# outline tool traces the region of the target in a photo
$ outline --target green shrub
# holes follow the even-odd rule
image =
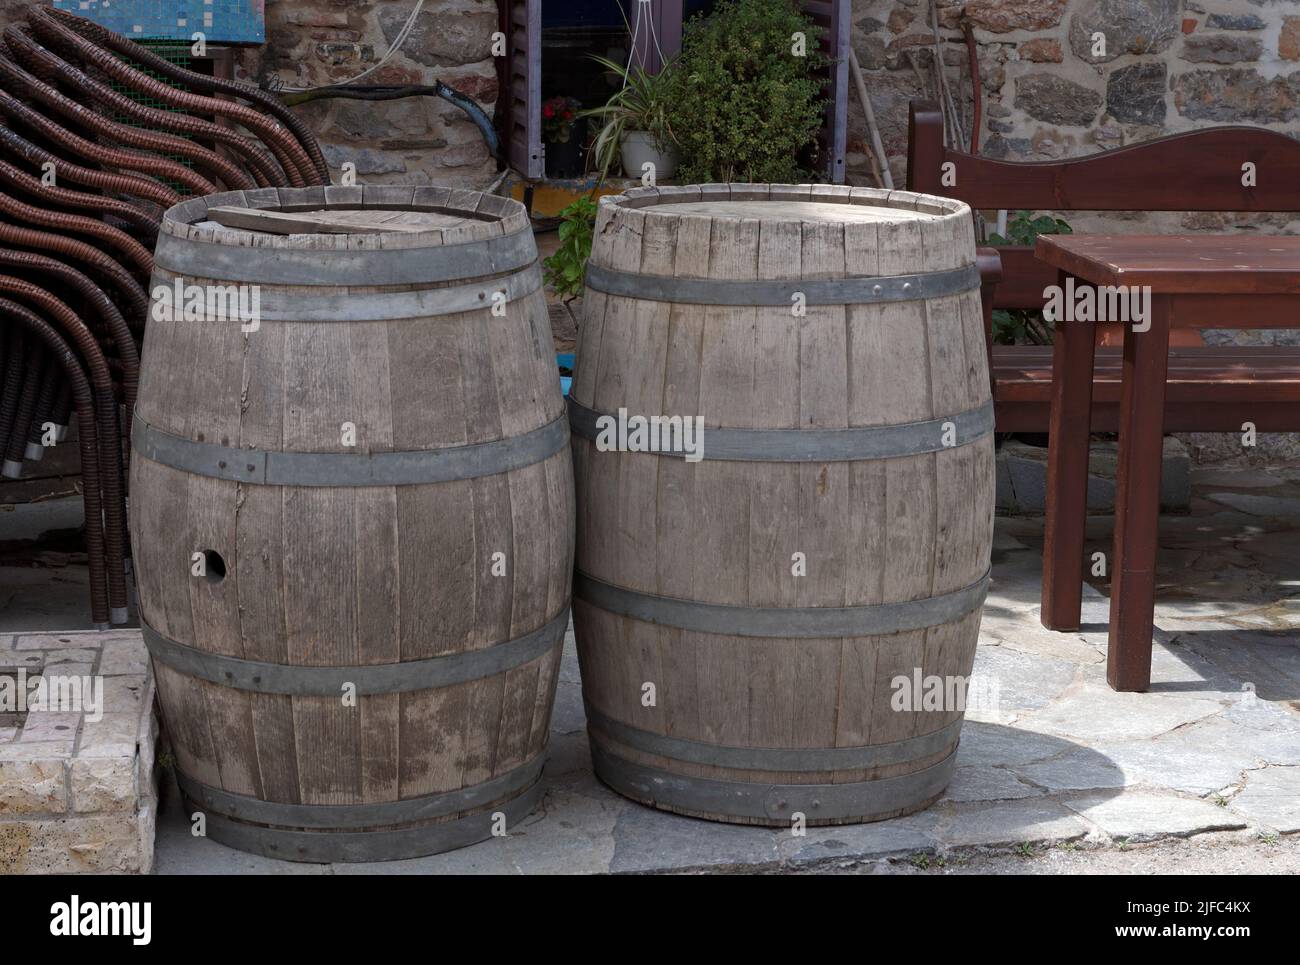
[[[1007,224],[1008,237],[1005,237],[995,232],[989,235],[989,244],[996,246],[1033,246],[1039,235],[1072,234],[1072,228],[1065,220],[1045,215],[1034,217],[1031,212],[1024,210],[1014,212]]]
[[[597,205],[590,197],[580,197],[560,212],[561,223],[558,228],[560,247],[555,253],[543,261],[545,282],[557,294],[566,299],[574,298],[582,293],[586,264],[591,252]]]
[[[1022,344],[1051,345],[1054,337],[1054,320],[1045,317],[1041,311],[999,309],[992,312],[993,338],[996,343],[1009,345]],[[1008,238],[995,232],[989,235],[989,244],[996,246],[1033,246],[1038,235],[1071,234],[1073,229],[1066,221],[1046,215],[1035,217],[1029,211],[1021,210],[1014,213],[1008,222]]]
[[[726,182],[791,182],[808,179],[808,173],[800,168],[800,153],[815,142],[824,117],[823,80],[815,74],[828,63],[818,51],[821,30],[789,0],[720,0],[711,16],[693,18],[685,27],[682,51],[668,82],[671,90],[669,126],[680,147],[681,163],[677,179],[687,183]],[[792,50],[797,32],[806,36],[806,53],[799,57]]]

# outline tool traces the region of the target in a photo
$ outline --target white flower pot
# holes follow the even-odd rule
[[[643,166],[648,162],[654,164],[654,176],[656,180],[671,178],[676,172],[678,165],[678,155],[674,147],[662,152],[657,149],[653,138],[650,133],[642,131],[632,131],[624,134],[621,143],[621,158],[623,170],[628,177],[641,178],[645,172]]]

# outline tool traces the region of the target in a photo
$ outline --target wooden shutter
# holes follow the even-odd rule
[[[849,85],[848,68],[850,0],[800,0],[799,6],[822,28],[821,52],[833,61],[829,69],[829,102],[821,139],[822,153],[826,160],[826,174],[831,183],[844,183],[846,173],[845,158],[847,146],[847,112]]]
[[[545,169],[544,149],[541,137],[541,0],[502,0],[507,44],[506,84],[500,95],[507,104],[504,133],[511,167],[530,180],[542,179]]]

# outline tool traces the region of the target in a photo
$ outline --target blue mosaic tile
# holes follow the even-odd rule
[[[210,43],[261,43],[265,42],[264,0],[55,0],[54,7],[86,18],[134,40],[164,39],[189,41],[195,32],[202,32]]]

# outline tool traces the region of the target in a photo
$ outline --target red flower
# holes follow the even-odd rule
[[[543,116],[548,119],[553,118],[555,113],[554,107],[549,102],[543,106]]]

